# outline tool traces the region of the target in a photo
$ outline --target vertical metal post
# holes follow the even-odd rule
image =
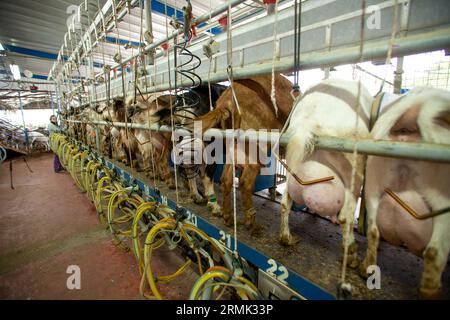
[[[56,89],[57,105],[58,109],[58,113],[62,112],[61,111],[61,95],[60,97],[61,93],[60,84],[59,84],[55,87]]]
[[[18,91],[19,105],[21,112],[22,119],[23,125],[23,129],[25,137],[25,142],[27,150],[28,148],[28,144],[29,142],[27,129],[26,128],[24,114],[22,101],[20,91]]]
[[[53,96],[51,90],[49,93],[49,98],[52,111],[52,115],[55,115],[55,110],[53,100]]]
[[[96,148],[98,152],[101,152],[100,147],[100,131],[97,124],[96,126],[95,124],[95,136]]]
[[[144,4],[145,16],[146,30],[144,34],[144,37],[148,44],[152,44],[154,39],[153,35],[152,26],[152,17],[151,13],[152,11],[151,0],[145,0]],[[155,60],[154,56],[155,52],[153,48],[145,55],[146,57],[146,65],[153,65],[155,64]]]
[[[397,60],[397,64],[396,69],[394,73],[394,94],[399,94],[401,93],[402,83],[403,65],[404,57],[398,57]]]
[[[148,41],[149,43],[153,43],[152,21],[151,13],[152,9],[151,4],[151,0],[145,0],[144,6],[145,14],[146,30],[151,37],[152,42]],[[150,40],[149,38],[148,40]]]

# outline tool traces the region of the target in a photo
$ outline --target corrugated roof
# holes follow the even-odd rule
[[[22,72],[27,69],[34,73],[34,78],[45,79],[64,41],[64,36],[68,29],[69,18],[75,13],[76,7],[82,2],[79,0],[1,0],[0,5],[0,41],[6,50],[6,56],[0,57],[0,79],[10,74],[8,64],[18,64]],[[105,63],[112,63],[111,57],[117,52],[116,43],[121,43],[124,58],[132,54],[133,48],[125,49],[123,45],[130,41],[135,45],[139,45],[140,25],[141,21],[139,7],[134,7],[119,24],[119,32],[115,29],[108,33],[107,42],[95,49],[94,59],[101,63],[105,55]],[[163,39],[166,33],[165,1],[161,0],[157,1],[152,0],[152,8],[153,30],[155,39]],[[212,9],[226,2],[225,0],[191,0],[194,16],[204,15]],[[182,8],[186,5],[186,1],[180,0],[166,0],[167,12],[172,14],[174,7],[179,11],[178,15],[182,15]],[[103,6],[106,0],[89,0],[94,11]],[[243,4],[239,8],[250,8],[248,4]],[[253,1],[247,1],[255,6],[261,6]],[[170,26],[169,32],[174,29]]]
[[[19,65],[22,75],[22,80],[39,81],[45,82],[63,44],[65,36],[71,23],[71,17],[77,13],[78,5],[88,3],[89,9],[89,17],[83,17],[86,26],[90,25],[94,17],[105,4],[107,0],[13,0],[1,0],[0,5],[0,42],[6,50],[0,54],[0,79],[13,79],[8,65],[13,64]],[[133,0],[136,5],[118,24],[119,28],[113,28],[94,50],[92,55],[96,72],[105,64],[114,65],[113,56],[118,52],[119,48],[124,59],[136,54],[140,43],[141,23],[141,12],[139,4],[145,2]],[[152,20],[153,34],[156,41],[166,37],[166,22],[171,20],[171,16],[176,12],[178,18],[182,17],[187,0],[151,0],[152,6]],[[223,0],[191,0],[194,17],[204,15],[227,1]],[[241,16],[257,9],[263,9],[262,0],[254,1],[250,0],[232,9],[240,12]],[[6,88],[11,89],[23,88],[28,89],[27,85],[0,81],[0,96],[17,96],[17,91],[5,91]],[[86,63],[82,63],[72,75],[85,77],[87,73]],[[25,70],[32,71],[32,79],[27,79],[24,74]],[[67,57],[72,53],[65,48],[62,56]],[[81,40],[78,34],[73,42],[74,45]],[[143,12],[142,21],[145,32],[145,15]],[[127,2],[115,0],[117,6]],[[174,29],[172,26],[168,26],[169,35]],[[211,19],[217,25],[218,17]],[[49,88],[41,83],[39,87]],[[217,27],[211,31],[218,33]]]

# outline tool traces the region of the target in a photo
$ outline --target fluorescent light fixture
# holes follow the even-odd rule
[[[4,51],[5,50],[2,44],[0,42],[0,51]]]
[[[14,80],[20,80],[21,78],[20,70],[18,65],[9,65],[12,75],[13,73]]]

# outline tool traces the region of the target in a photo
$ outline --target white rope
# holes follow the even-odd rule
[[[122,84],[122,89],[124,98],[125,110],[125,128],[126,136],[128,144],[128,153],[130,162],[130,166],[133,170],[133,161],[131,151],[131,144],[130,142],[131,138],[128,126],[128,122],[127,107],[125,102],[126,100],[126,93],[124,75],[124,67],[122,61],[121,46],[119,40],[120,40],[119,23],[117,19],[117,12],[116,8],[115,1],[112,1],[112,5],[114,22],[116,28],[117,36],[116,44],[118,45],[118,51],[120,59],[121,74]],[[106,33],[105,36],[106,38]]]
[[[214,110],[213,109],[212,97],[211,88],[210,78],[211,74],[212,57],[213,56],[209,57],[209,61],[208,76],[208,87],[209,99],[210,111]]]
[[[212,54],[209,58],[208,78],[208,87],[209,97],[210,111],[214,110],[213,109],[212,99],[211,88],[210,78],[211,72],[212,59],[213,55]],[[210,0],[209,3],[209,19],[208,24],[211,25],[211,17],[212,5],[212,1]]]
[[[394,15],[392,28],[391,35],[388,47],[388,50],[385,62],[385,73],[382,81],[380,85],[380,88],[376,95],[380,94],[383,90],[386,80],[389,66],[390,66],[392,54],[393,47],[397,30],[398,10],[398,0],[394,0]]]
[[[354,142],[352,154],[352,167],[350,187],[350,194],[353,195],[354,193],[354,187],[356,175],[357,157],[358,130],[360,107],[361,85],[361,81],[362,80],[358,79],[358,91],[356,99],[356,106],[355,110],[356,112],[354,134]],[[344,224],[345,222],[345,228],[343,236],[344,253],[343,258],[341,273],[341,284],[344,284],[346,279],[346,271],[347,267],[348,255],[349,244],[348,242],[351,230],[350,229],[351,222],[346,218]],[[360,38],[359,59],[360,63],[362,60],[364,44],[364,26],[366,10],[366,2],[367,1],[363,0],[362,5],[361,25],[360,32]]]
[[[237,224],[237,210],[236,205],[237,201],[236,198],[235,177],[236,173],[235,164],[235,139],[233,138],[231,154],[232,170],[232,179],[233,201],[233,221],[234,243],[234,254],[237,259],[238,255],[238,247]],[[228,5],[227,20],[227,60],[229,69],[228,78],[230,82],[230,85],[237,109],[240,113],[239,103],[235,94],[233,86],[232,65],[232,38],[231,25],[232,21],[231,16],[231,4]],[[231,113],[232,119],[231,118],[233,132],[235,132],[234,121],[234,113],[232,109]]]
[[[147,117],[149,128],[148,132],[150,137],[150,147],[151,161],[153,177],[153,185],[156,189],[156,169],[155,162],[154,151],[152,143],[152,130],[150,130],[151,126],[150,119],[150,114],[149,112],[151,108],[147,107]],[[144,40],[143,33],[143,2],[144,1],[140,0],[140,6],[141,10],[140,15],[140,35],[139,56],[141,57],[141,63],[143,64],[142,68],[146,69],[145,57],[143,58],[143,52],[141,44]],[[145,71],[144,77],[147,90],[147,76]],[[156,97],[156,89],[153,85],[154,94]],[[157,98],[155,99],[157,108],[158,108],[158,102]],[[155,70],[154,74],[156,74],[156,64],[154,63]],[[142,57],[144,60],[142,62]],[[137,83],[134,84],[137,85]],[[137,63],[136,66],[137,68]]]
[[[172,104],[172,89],[169,90],[170,97],[169,102],[170,100],[170,105],[171,125],[172,135],[171,139],[172,143],[172,150],[175,150],[174,133],[175,132],[174,127],[174,120]],[[177,169],[177,165],[175,160],[174,163],[174,170],[175,182],[176,202],[178,206],[179,201],[178,186]],[[167,13],[167,0],[164,0],[165,12],[165,20],[166,38],[168,38],[169,37],[168,26],[169,25]],[[168,72],[169,84],[170,88],[172,86],[171,79],[170,55],[171,54],[167,54],[168,68]],[[177,37],[175,37],[174,42],[174,46],[176,46],[176,43]],[[176,54],[176,50],[174,48],[174,54]],[[175,73],[175,78],[177,75],[175,71]],[[169,48],[168,51],[169,53]]]
[[[108,70],[108,74],[106,78],[106,73],[104,73],[105,75],[105,90],[107,90],[107,110],[109,118],[112,120],[112,116],[111,115],[109,106],[110,100],[110,76],[111,70]],[[107,64],[106,63],[104,48],[104,42],[100,40],[103,37],[97,37],[97,33],[95,31],[97,42],[99,45],[100,43],[101,52],[102,56],[103,68],[105,68]],[[106,30],[105,19],[102,9],[101,11],[99,0],[97,0],[97,8],[100,14],[101,14],[102,28],[104,34],[106,39],[106,35],[107,31]],[[112,141],[113,135],[112,137],[112,133],[109,140],[110,144],[110,149],[115,152],[119,151],[112,147],[113,146]],[[114,125],[112,126],[117,129]],[[118,138],[113,138],[116,139]]]
[[[357,149],[358,139],[357,130],[359,122],[360,105],[361,85],[361,77],[358,72],[358,90],[356,112],[355,128],[354,132],[355,136],[355,142],[353,146],[352,159],[352,167],[351,180],[350,191],[352,195],[354,194],[356,173],[357,159],[358,154]],[[342,268],[341,275],[341,283],[344,283],[346,278],[346,269],[348,257],[348,251],[349,243],[347,243],[351,231],[350,228],[351,223],[349,221],[345,221],[346,225],[344,237],[344,252]],[[395,37],[396,31],[397,16],[398,16],[397,0],[395,0],[394,15],[391,36],[390,40],[386,59],[386,63],[390,62]],[[363,4],[361,35],[360,46],[359,61],[362,62],[363,51],[364,43],[364,20],[366,11],[365,2],[364,0]],[[385,76],[380,87],[379,94],[383,88],[387,75],[387,66]]]
[[[278,12],[278,0],[277,0],[275,4],[275,19],[273,29],[273,50],[272,69],[271,90],[271,100],[273,104],[275,110],[275,114],[277,118],[278,116],[278,108],[276,100],[275,85],[275,63],[277,55],[277,34]]]

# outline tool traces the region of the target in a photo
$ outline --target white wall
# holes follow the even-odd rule
[[[38,127],[47,127],[49,120],[50,116],[53,114],[52,109],[34,109],[30,110],[24,110],[24,116],[26,127],[30,129],[34,129]],[[0,118],[6,119],[13,124],[21,126],[23,125],[21,111],[19,110],[14,111],[10,111],[0,110]]]

